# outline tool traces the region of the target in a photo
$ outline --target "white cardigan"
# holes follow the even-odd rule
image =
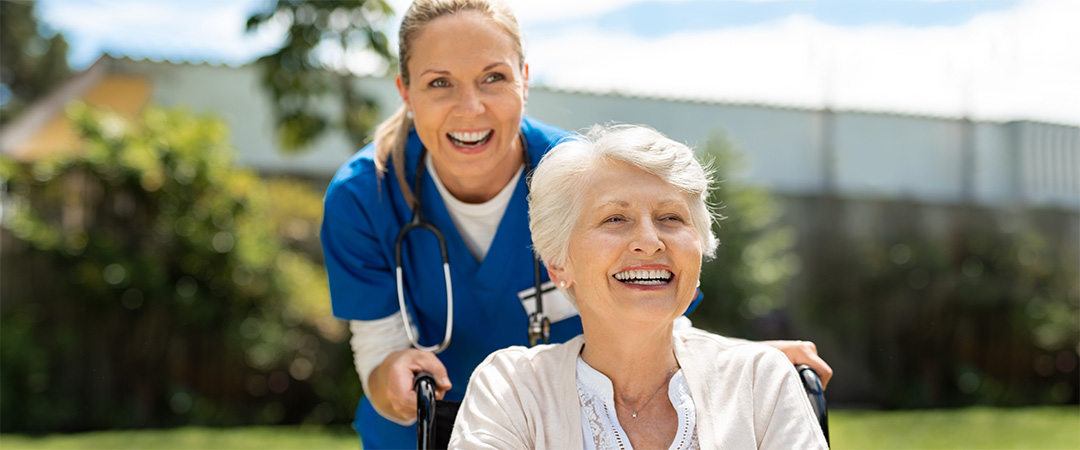
[[[827,445],[794,367],[779,350],[763,345],[734,340],[695,329],[674,332],[674,352],[688,382],[696,409],[697,434],[702,449],[827,449]],[[581,449],[584,441],[576,383],[576,360],[585,342],[583,335],[564,343],[532,347],[512,347],[494,352],[474,371],[456,421],[449,447],[467,449]],[[627,362],[627,370],[633,370],[633,362]]]

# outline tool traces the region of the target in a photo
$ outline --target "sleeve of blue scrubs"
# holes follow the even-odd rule
[[[696,296],[686,311],[683,315],[688,317],[698,306],[703,298],[703,292],[699,289],[697,289]]]
[[[342,184],[329,188],[325,202],[324,217],[321,230],[321,237],[328,276],[333,313],[336,317],[349,320],[372,320],[386,317],[397,312],[396,287],[391,258],[387,257],[376,236],[372,221],[359,198]]]

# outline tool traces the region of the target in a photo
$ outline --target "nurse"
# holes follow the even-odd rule
[[[350,321],[354,362],[365,393],[358,406],[354,424],[365,449],[414,447],[416,443],[414,373],[425,370],[435,376],[440,397],[461,401],[472,370],[491,352],[513,345],[528,345],[527,324],[535,307],[530,297],[535,285],[534,259],[527,218],[527,168],[535,167],[544,153],[571,134],[523,115],[528,94],[528,72],[516,19],[504,4],[483,0],[416,0],[406,12],[399,33],[399,74],[395,80],[404,105],[377,128],[375,138],[341,167],[327,189],[321,235],[326,261],[334,316]],[[454,303],[452,344],[439,354],[413,349],[399,312],[395,274],[395,240],[417,208],[445,236]],[[402,275],[407,287],[405,300],[422,345],[438,345],[446,332],[447,297],[439,241],[427,231],[410,232],[402,246]],[[557,291],[543,294],[543,309],[551,321],[550,342],[564,342],[583,332],[575,310]],[[795,363],[811,364],[826,382],[832,372],[809,342],[773,342]],[[549,283],[546,270],[541,269],[542,282]]]

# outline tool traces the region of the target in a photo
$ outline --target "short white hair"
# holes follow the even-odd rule
[[[667,137],[654,129],[640,125],[594,125],[582,138],[565,140],[553,148],[541,160],[530,179],[529,210],[529,223],[535,253],[550,267],[565,267],[568,260],[569,245],[572,231],[581,213],[588,174],[609,161],[626,163],[656,176],[679,189],[686,195],[692,224],[700,240],[703,256],[711,259],[719,242],[712,231],[712,225],[716,217],[708,202],[709,189],[712,183],[712,173],[696,159],[692,149]],[[568,296],[573,297],[573,292],[567,292]]]

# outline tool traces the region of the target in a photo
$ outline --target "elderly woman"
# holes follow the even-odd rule
[[[718,243],[711,230],[713,216],[706,203],[710,176],[695,159],[692,150],[648,128],[635,125],[593,129],[585,139],[562,142],[545,155],[532,178],[529,212],[534,248],[547,266],[550,277],[579,310],[584,334],[565,343],[528,348],[513,347],[495,352],[477,367],[470,381],[453,433],[451,448],[566,448],[626,449],[749,448],[797,449],[828,448],[793,368],[781,352],[770,347],[727,338],[692,329],[674,331],[673,324],[694,298],[703,257],[712,255]]]

